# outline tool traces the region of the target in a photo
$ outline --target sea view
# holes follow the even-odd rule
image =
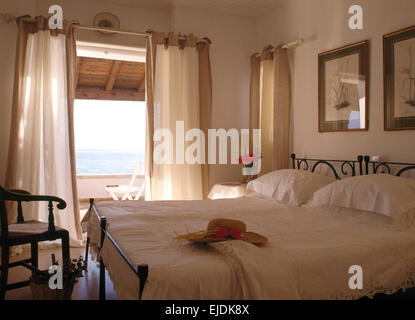
[[[78,174],[132,174],[134,170],[135,164],[138,161],[144,161],[144,153],[134,152],[135,151],[111,150],[76,150],[76,165]]]

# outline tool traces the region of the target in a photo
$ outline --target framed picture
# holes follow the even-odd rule
[[[357,43],[319,54],[319,121],[319,132],[352,131],[360,131],[368,130],[369,86],[369,40]]]
[[[383,36],[384,38],[384,124],[385,130],[415,130],[415,26]]]

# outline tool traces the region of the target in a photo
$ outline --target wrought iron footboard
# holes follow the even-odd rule
[[[141,300],[142,295],[148,276],[148,271],[149,269],[147,264],[139,264],[137,267],[133,264],[111,235],[107,229],[107,220],[105,216],[100,216],[100,215],[94,203],[94,199],[92,197],[90,200],[90,214],[92,213],[96,215],[100,224],[101,232],[100,245],[99,250],[101,250],[103,246],[105,239],[109,239],[106,241],[111,241],[114,246],[131,269],[135,273],[139,279],[139,299]],[[105,265],[101,255],[100,257],[99,262],[100,269],[99,274],[99,300],[106,300],[105,272]],[[89,241],[89,237],[87,240],[86,257],[88,251]]]

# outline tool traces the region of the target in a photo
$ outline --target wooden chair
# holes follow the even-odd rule
[[[0,185],[0,240],[1,250],[0,300],[4,300],[5,296],[6,290],[17,289],[29,285],[30,281],[24,281],[7,285],[8,273],[8,269],[12,267],[23,266],[34,272],[38,266],[38,242],[61,239],[62,243],[62,251],[63,267],[69,266],[70,260],[69,233],[67,230],[59,228],[54,226],[53,206],[53,202],[57,202],[57,208],[61,210],[66,209],[66,202],[58,197],[33,195],[26,191],[22,190],[5,190]],[[48,206],[49,212],[48,219],[48,223],[44,223],[35,221],[24,221],[22,206],[22,202],[35,202],[37,201],[48,201]],[[25,244],[31,244],[31,258],[25,260],[9,263],[9,259],[10,247]],[[10,201],[17,202],[17,208],[18,214],[17,219],[17,223],[8,225],[6,206],[6,201]]]

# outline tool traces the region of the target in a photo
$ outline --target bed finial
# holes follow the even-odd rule
[[[362,155],[358,155],[357,158],[357,159],[359,163],[359,174],[362,175],[363,175],[363,166],[362,161],[363,163],[363,157]]]
[[[365,155],[364,157],[365,167],[365,174],[368,175],[369,173],[369,169],[370,157],[369,155]]]
[[[291,156],[293,169],[295,169],[295,164],[296,154],[294,153],[292,153]]]

